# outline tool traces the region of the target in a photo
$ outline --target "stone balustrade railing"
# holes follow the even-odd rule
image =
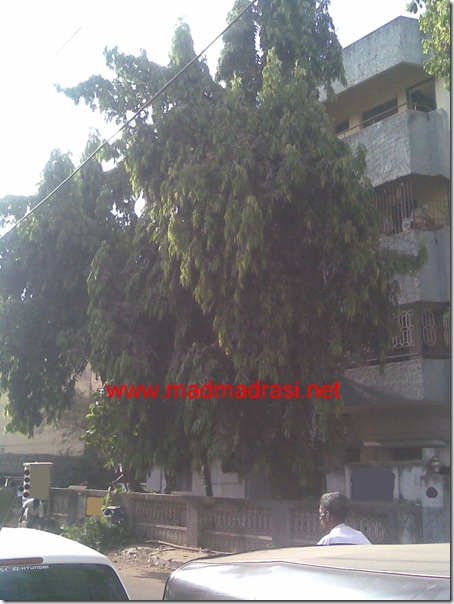
[[[205,548],[221,552],[230,552],[277,547],[314,545],[321,536],[317,501],[294,501],[250,500],[136,493],[122,493],[117,501],[126,509],[131,529],[139,539],[160,541],[177,545]],[[373,543],[416,543],[421,541],[422,527],[420,506],[392,502],[386,503],[351,502],[349,524],[365,533]],[[86,518],[87,509],[97,507],[88,503],[105,496],[106,492],[86,489],[52,489],[49,513],[57,518],[61,524],[81,522]]]

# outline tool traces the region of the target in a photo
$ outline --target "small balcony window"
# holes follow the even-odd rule
[[[363,127],[365,128],[373,124],[381,121],[397,113],[398,111],[398,107],[397,98],[394,98],[363,113],[362,117]]]
[[[450,352],[450,330],[449,319],[446,307],[440,304],[432,304],[430,308],[423,308],[421,311],[421,328],[422,350],[424,356],[435,358],[445,358],[449,356]]]
[[[349,125],[349,119],[347,119],[343,121],[335,126],[335,132],[336,134],[340,134],[348,130],[350,126]]]
[[[436,109],[436,101],[434,80],[430,79],[415,86],[407,90],[407,100],[409,109],[418,111],[429,112]]]
[[[421,303],[415,303],[412,308],[402,309],[398,317],[399,330],[397,335],[393,337],[386,356],[387,362],[400,362],[411,358],[420,355],[426,358],[438,359],[450,357],[450,312],[444,303],[431,303],[429,308]],[[380,361],[376,350],[370,348],[363,351],[363,362],[373,365]]]
[[[435,317],[434,312],[428,310],[424,310],[421,315],[422,331],[422,335],[423,343],[427,346],[435,346],[437,342],[435,323]]]
[[[414,332],[413,313],[412,309],[401,312],[399,318],[400,332],[399,336],[393,338],[393,346],[396,351],[409,348],[414,346]]]
[[[447,180],[435,177],[412,177],[389,183],[375,188],[371,198],[372,203],[379,212],[381,237],[384,237],[415,230],[437,230],[450,224],[450,186]]]

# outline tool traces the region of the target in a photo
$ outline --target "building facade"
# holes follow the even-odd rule
[[[361,145],[365,145],[368,175],[374,188],[372,200],[380,216],[381,246],[415,255],[422,244],[427,250],[427,261],[417,275],[400,278],[400,299],[399,332],[390,344],[384,370],[380,368],[375,350],[366,351],[363,363],[347,370],[345,384],[345,428],[348,447],[346,454],[347,463],[327,475],[327,489],[343,491],[353,499],[408,501],[438,508],[439,518],[446,516],[445,502],[449,500],[451,363],[450,316],[451,237],[450,129],[450,97],[442,82],[430,77],[425,71],[418,20],[406,17],[399,17],[343,50],[347,86],[337,86],[335,101],[325,103],[337,134],[354,149]]]

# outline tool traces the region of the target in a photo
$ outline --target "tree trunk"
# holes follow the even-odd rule
[[[166,494],[171,494],[174,489],[174,486],[175,476],[165,471],[164,470],[165,486],[163,493]]]
[[[137,492],[144,492],[140,482],[136,477],[135,469],[131,468],[127,468],[123,467],[123,478],[125,486],[128,491]]]

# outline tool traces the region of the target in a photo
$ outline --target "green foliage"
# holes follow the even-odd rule
[[[226,36],[216,84],[203,61],[197,62],[129,126],[103,157],[115,160],[115,168],[107,173],[98,162],[86,167],[52,205],[18,230],[2,253],[0,320],[6,332],[0,347],[0,380],[10,396],[11,427],[29,431],[43,419],[53,419],[69,401],[70,386],[87,360],[103,381],[112,384],[239,384],[332,383],[345,365],[372,345],[384,353],[394,326],[397,303],[396,270],[408,268],[380,247],[376,213],[370,204],[363,149],[354,154],[335,135],[318,97],[319,86],[331,91],[334,80],[343,78],[341,53],[328,12],[329,2],[260,0]],[[338,406],[332,401],[265,399],[110,399],[104,391],[94,395],[86,438],[113,465],[122,463],[125,473],[139,476],[160,464],[170,478],[189,461],[197,471],[218,459],[226,469],[244,474],[258,468],[266,470],[281,497],[318,491],[320,473],[342,439]],[[78,103],[81,99],[110,120],[136,110],[195,55],[188,26],[181,22],[175,32],[168,67],[156,66],[142,53],[137,59],[114,50],[104,52],[113,80],[95,76],[64,93]],[[41,195],[71,168],[67,157],[55,156],[45,173]],[[37,199],[3,200],[5,221],[18,214]],[[146,201],[140,219],[132,210],[138,196]],[[230,19],[245,5],[237,0]]]
[[[66,488],[71,485],[76,485],[86,483],[88,488],[97,489],[105,489],[112,479],[113,475],[112,471],[105,468],[105,459],[99,454],[95,448],[87,447],[87,451],[83,455],[77,456],[68,456],[64,458],[61,456],[55,460],[53,459],[54,464],[52,472],[52,487]]]
[[[419,18],[419,26],[421,31],[426,35],[422,42],[424,53],[429,56],[425,66],[428,73],[433,76],[441,78],[444,82],[447,89],[450,90],[451,65],[451,4],[449,0],[412,0],[407,6],[407,10],[416,13],[420,10],[424,11]]]
[[[124,484],[120,484],[116,483],[113,487],[111,482],[106,495],[104,498],[102,508],[104,510],[110,506],[114,506],[121,505],[121,499],[120,495],[126,492],[126,488],[125,488]]]
[[[81,543],[96,550],[101,552],[116,548],[126,544],[131,541],[131,534],[127,527],[123,524],[116,524],[106,517],[101,517],[91,516],[84,524],[71,525],[65,526],[61,533],[62,536]]]
[[[58,418],[75,393],[74,375],[81,371],[86,364],[87,354],[84,307],[86,307],[87,294],[85,285],[87,265],[94,233],[90,224],[80,207],[79,182],[77,178],[70,182],[64,194],[56,194],[52,211],[47,207],[42,208],[39,219],[34,215],[1,243],[0,320],[1,353],[0,358],[1,388],[8,393],[9,402],[6,410],[10,420],[8,428],[32,434],[33,428],[46,418],[51,421]],[[68,157],[54,151],[45,169],[37,198],[28,199],[28,205],[32,207],[37,199],[43,197],[72,171],[73,165]],[[32,392],[34,405],[29,408],[26,403]]]
[[[262,72],[267,62],[270,51],[280,60],[287,75],[292,73],[296,64],[305,74],[306,80],[312,92],[319,87],[325,87],[329,95],[333,95],[332,82],[338,79],[344,81],[341,46],[336,36],[329,12],[329,0],[300,0],[296,2],[282,2],[278,0],[259,0],[224,37],[224,45],[219,62],[217,80],[230,84],[236,79],[240,79],[244,91],[254,99],[261,88]],[[247,4],[246,0],[236,0],[227,20],[232,21]]]
[[[36,213],[0,242],[1,269],[0,290],[0,385],[2,390],[8,393],[7,415],[9,422],[6,429],[32,435],[34,428],[42,423],[58,421],[63,411],[70,406],[76,394],[77,378],[86,367],[90,354],[90,337],[87,324],[88,294],[86,283],[93,257],[101,239],[110,240],[123,225],[128,209],[127,204],[120,205],[116,192],[115,175],[122,167],[105,174],[98,163],[94,162],[75,177]],[[50,192],[72,172],[74,167],[69,157],[55,150],[44,170],[37,196],[16,201],[10,197],[0,201],[0,209],[4,222],[33,206]],[[112,208],[122,212],[117,218],[112,213]],[[107,194],[109,202],[108,208],[104,200]]]
[[[221,52],[216,79],[220,82],[228,84],[236,79],[240,81],[244,92],[251,96],[251,100],[255,100],[257,94],[260,87],[261,73],[260,60],[256,47],[256,36],[258,30],[256,5],[253,5],[230,30],[223,35],[224,46]],[[228,17],[228,22],[233,21],[249,2],[245,0],[235,0],[234,6]]]

